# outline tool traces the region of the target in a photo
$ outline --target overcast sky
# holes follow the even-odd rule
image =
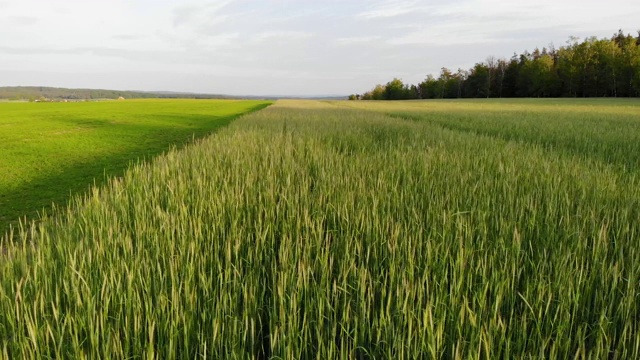
[[[508,58],[514,53],[554,44],[561,47],[571,35],[583,38],[587,36],[609,37],[620,28],[635,35],[640,27],[640,0],[539,0],[531,1],[479,0],[416,1],[404,0],[185,0],[58,0],[0,0],[0,86],[31,85],[128,90],[163,90],[241,95],[342,95],[366,90],[397,77],[408,83],[417,83],[430,73],[437,75],[441,67],[467,69],[491,55]]]

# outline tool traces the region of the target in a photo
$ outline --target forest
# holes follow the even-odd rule
[[[438,77],[429,74],[425,80],[416,85],[406,84],[401,80],[396,78],[384,85],[380,84],[364,94],[351,94],[349,100],[393,100],[459,98],[570,97],[640,97],[640,30],[636,37],[620,30],[610,38],[589,37],[581,41],[575,37],[571,37],[564,46],[557,48],[551,46],[524,52],[518,56],[515,52],[511,59],[497,58],[491,55],[484,62],[478,62],[469,70],[459,69],[455,71],[443,67]]]

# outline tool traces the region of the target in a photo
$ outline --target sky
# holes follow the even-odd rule
[[[419,0],[253,0],[108,0],[0,0],[0,86],[45,86],[156,91],[174,91],[237,95],[300,96],[345,95],[367,91],[377,84],[399,78],[406,83],[417,84],[429,74],[438,75],[442,67],[467,69],[491,56],[509,58],[514,54],[551,45],[563,46],[570,37],[610,37],[619,29],[635,35],[640,28],[640,0],[538,0],[534,1],[476,0],[451,0],[441,1]]]

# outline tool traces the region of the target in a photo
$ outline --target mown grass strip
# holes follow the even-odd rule
[[[94,183],[100,186],[107,176],[120,176],[131,162],[148,160],[174,146],[180,147],[196,138],[200,138],[225,125],[240,114],[265,108],[270,102],[251,101],[167,100],[130,100],[116,101],[72,103],[0,103],[0,227],[1,234],[11,223],[15,226],[19,217],[35,218],[44,209],[50,209],[53,202],[63,207],[70,196],[87,190]]]

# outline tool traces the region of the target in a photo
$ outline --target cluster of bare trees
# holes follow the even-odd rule
[[[621,30],[610,38],[599,39],[592,37],[582,40],[572,37],[565,46],[558,48],[550,47],[514,55],[511,59],[500,59],[492,56],[468,70],[459,69],[455,72],[443,67],[438,78],[428,74],[427,79],[416,85],[405,84],[396,78],[385,85],[378,85],[372,90],[361,95],[350,95],[351,99],[380,100],[454,98],[527,97],[640,97],[640,30],[637,36],[626,34]]]

